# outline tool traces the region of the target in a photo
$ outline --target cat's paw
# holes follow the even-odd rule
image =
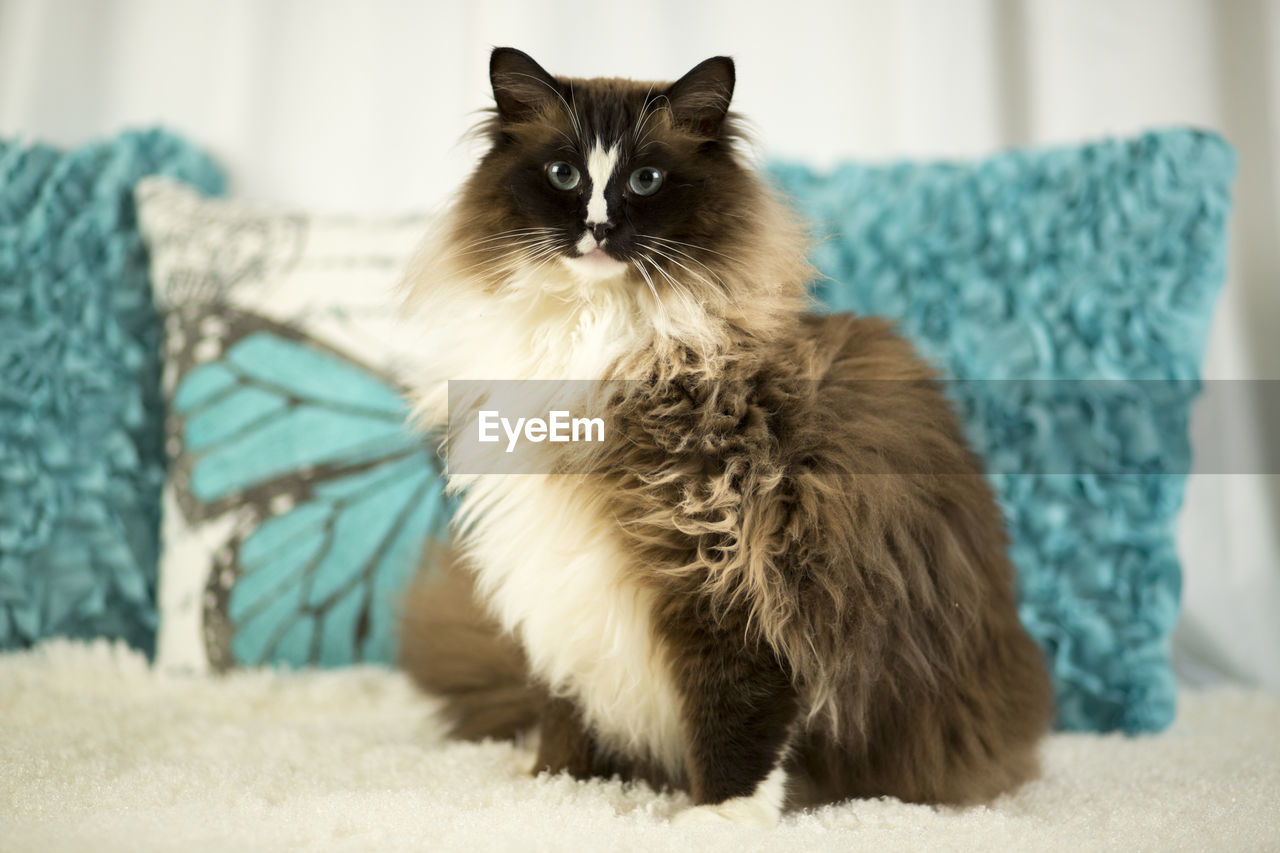
[[[694,806],[676,814],[671,820],[672,826],[684,826],[712,824],[746,826],[764,829],[775,828],[780,814],[777,808],[754,797],[742,797],[732,799],[713,805]]]
[[[677,814],[671,820],[672,825],[685,826],[699,824],[716,823],[770,829],[777,825],[786,798],[787,776],[783,767],[777,766],[758,784],[752,795],[730,798],[718,803],[695,806]]]

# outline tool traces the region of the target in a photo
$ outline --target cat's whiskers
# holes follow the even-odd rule
[[[537,263],[539,267],[548,260],[562,254],[563,248],[558,240],[545,240],[528,245],[521,259],[524,265]]]
[[[528,256],[527,263],[537,263],[534,267],[526,272],[527,276],[532,276],[553,260],[563,254],[559,246],[553,246],[539,252],[533,253]]]
[[[648,245],[648,250],[662,258],[679,267],[690,275],[707,285],[723,292],[733,300],[733,296],[731,292],[718,277],[714,275],[709,268],[684,254],[684,257],[692,263],[703,268],[714,277],[714,281],[699,273],[681,261],[673,252],[679,251],[670,247],[662,248],[656,245]]]
[[[734,291],[726,285],[721,277],[709,266],[693,257],[689,253],[672,246],[665,246],[661,249],[651,245],[651,249],[684,269],[710,286],[717,287],[730,301],[736,308],[741,309],[741,305]],[[678,258],[682,258],[692,264],[703,269],[715,281],[708,281],[707,278],[686,267]],[[658,241],[664,238],[649,237]],[[673,257],[665,252],[670,252],[678,257]],[[733,260],[717,252],[728,259]]]
[[[466,246],[496,241],[513,237],[524,236],[531,234],[542,234],[553,233],[556,229],[546,226],[533,226],[506,230],[471,240],[462,245]]]
[[[648,255],[641,255],[647,262],[653,265],[654,270],[665,278],[675,290],[684,290],[682,286],[671,274],[661,267],[654,258]]]
[[[644,265],[647,259],[644,255],[637,255],[635,260],[639,261],[635,267],[645,281],[653,297],[655,305],[655,309],[660,313],[664,313],[663,305],[652,279]]]
[[[532,248],[537,247],[545,243],[550,244],[552,238],[542,238],[534,240],[521,241],[490,257],[471,264],[455,271],[464,272],[476,268],[494,264],[527,251]],[[487,251],[496,251],[501,248],[488,247]],[[477,248],[476,252],[481,251]]]
[[[441,256],[446,258],[466,254],[472,254],[482,250],[489,244],[502,241],[511,241],[530,238],[537,236],[547,236],[556,233],[557,229],[546,227],[532,227],[528,228],[512,229],[482,238],[473,239],[452,248]]]
[[[723,282],[716,272],[704,262],[696,258],[689,252],[678,246],[688,246],[694,249],[702,250],[702,247],[645,234],[646,239],[659,243],[658,247],[705,270],[708,276],[714,279],[716,283],[723,286]],[[710,249],[705,249],[708,251],[732,261],[732,258],[728,256]]]
[[[559,241],[551,237],[534,240],[529,240],[508,249],[495,256],[455,270],[458,275],[495,266],[506,266],[510,271],[513,261],[525,257],[529,252],[542,250],[559,251]]]
[[[708,247],[654,235],[645,235],[647,239],[654,240],[667,245],[686,247],[698,251],[706,252],[717,255],[731,261],[735,260],[733,257]]]
[[[668,283],[677,298],[679,298],[696,303],[696,298],[690,289],[682,282],[665,269],[651,256],[645,256],[647,261],[653,266],[654,271],[661,275]]]

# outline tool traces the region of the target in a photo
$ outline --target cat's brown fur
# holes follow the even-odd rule
[[[538,671],[521,674],[525,659],[455,568],[412,594],[402,645],[405,665],[425,688],[447,699],[460,736],[505,736],[540,719],[538,769],[565,770],[577,776],[620,774],[688,788],[698,804],[750,797],[781,760],[787,770],[793,803],[887,794],[915,802],[964,803],[988,800],[1037,773],[1036,746],[1050,719],[1051,695],[1040,652],[1018,622],[1004,525],[990,489],[930,368],[880,319],[803,314],[804,246],[791,239],[786,216],[735,156],[730,139],[708,118],[707,105],[729,102],[687,93],[690,113],[673,107],[657,126],[677,152],[670,168],[712,176],[699,186],[719,202],[700,214],[674,209],[654,221],[690,249],[702,274],[700,333],[682,337],[660,327],[612,366],[608,376],[628,379],[610,388],[608,440],[599,448],[565,448],[559,470],[594,473],[574,479],[573,494],[604,520],[623,549],[627,582],[653,598],[649,629],[681,701],[684,760],[678,767],[606,744],[584,720],[571,685],[545,685]],[[502,66],[494,76],[500,112],[492,128],[495,147],[468,186],[453,223],[458,234],[501,230],[519,226],[527,206],[503,201],[526,138],[551,137],[573,125],[549,102],[521,111],[503,86]],[[624,128],[642,120],[654,87],[574,81],[578,120],[611,115]],[[671,304],[696,283],[687,277],[652,295]],[[624,260],[644,249],[622,234],[614,256]],[[706,86],[713,96],[723,88],[723,66]],[[476,284],[502,293],[501,275]],[[542,69],[496,53],[533,75]],[[536,81],[542,89],[568,84],[550,77]],[[520,97],[536,99],[539,87],[526,85]]]
[[[724,797],[747,793],[728,781],[761,777],[784,740],[790,741],[797,797],[809,801],[889,794],[908,801],[960,803],[986,800],[1036,774],[1035,745],[1048,723],[1050,696],[1040,654],[1016,618],[1004,530],[988,486],[928,368],[879,320],[840,316],[804,319],[802,334],[786,339],[789,352],[746,357],[712,384],[700,372],[632,385],[614,406],[618,439],[606,449],[607,490],[636,556],[633,571],[661,595],[657,631],[689,704],[690,730],[748,736],[752,749],[731,750],[750,767],[726,766],[707,772],[724,780],[687,779],[694,788],[725,784]],[[511,702],[519,653],[467,597],[468,589],[451,568],[444,582],[430,582],[405,643],[406,664],[428,690],[448,695],[460,736],[503,735],[534,722],[538,689],[527,680],[526,701]],[[579,721],[562,707],[545,718],[539,768],[636,775],[661,783],[680,783],[642,761],[640,767],[596,754]],[[448,673],[469,663],[486,676],[451,677]],[[475,677],[494,677],[491,693],[477,694]],[[503,717],[487,728],[481,722],[492,713]]]

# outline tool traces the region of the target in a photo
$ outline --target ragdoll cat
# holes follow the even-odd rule
[[[540,734],[536,770],[640,779],[689,791],[696,806],[678,817],[773,825],[784,805],[886,795],[917,803],[965,803],[988,800],[1033,776],[1052,701],[1040,652],[1019,624],[1001,514],[931,370],[883,319],[807,314],[805,238],[786,210],[743,162],[736,120],[728,109],[736,75],[730,58],[709,58],[673,84],[553,77],[521,51],[502,47],[492,52],[490,69],[496,108],[482,130],[490,148],[407,276],[409,322],[418,324],[431,364],[414,391],[419,424],[442,429],[448,414],[441,378],[624,380],[607,397],[608,432],[585,476],[453,476],[462,518],[454,551],[408,595],[401,662],[425,689],[443,698],[459,737],[511,736],[535,725]],[[575,449],[545,444],[552,460]]]

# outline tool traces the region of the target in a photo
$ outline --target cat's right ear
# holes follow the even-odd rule
[[[726,56],[717,56],[702,62],[669,87],[666,92],[675,121],[707,137],[718,137],[725,120],[735,86],[736,73],[733,60]]]
[[[490,59],[490,78],[499,116],[503,122],[523,122],[554,105],[555,101],[563,98],[555,78],[524,52],[510,47],[498,47],[493,50]]]

